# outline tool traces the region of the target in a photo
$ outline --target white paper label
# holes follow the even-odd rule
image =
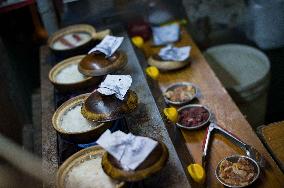
[[[175,47],[171,46],[173,45],[168,45],[160,50],[159,55],[163,60],[168,61],[166,60],[179,61],[183,61],[187,59],[189,57],[191,48],[190,46],[180,47],[181,48]]]
[[[95,51],[99,51],[103,53],[108,57],[110,57],[119,47],[123,41],[124,37],[118,37],[107,35],[100,43],[88,52],[89,54]]]
[[[153,32],[153,36],[154,44],[157,45],[161,45],[176,42],[179,38],[180,29],[178,24],[170,24],[172,25],[168,25],[160,27],[154,27],[152,28]]]
[[[118,99],[123,100],[125,95],[127,92],[132,83],[132,79],[130,75],[107,75],[106,79],[102,82],[97,90],[99,92],[102,94],[106,95],[110,95],[115,94],[115,95]]]
[[[122,167],[126,170],[134,170],[142,163],[158,144],[158,142],[149,138],[140,136],[134,136],[133,134],[129,133],[127,134],[123,132],[119,131],[112,133],[108,130],[106,130],[97,141],[97,143],[120,162]]]

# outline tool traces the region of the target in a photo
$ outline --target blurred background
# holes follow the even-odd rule
[[[284,11],[284,0],[273,0],[269,1],[261,0],[178,0],[174,1],[168,0],[0,0],[0,73],[0,108],[1,112],[0,119],[0,129],[1,137],[6,137],[18,144],[19,148],[33,153],[39,157],[41,156],[41,109],[39,89],[40,85],[39,64],[40,60],[39,51],[41,46],[45,45],[49,36],[58,29],[70,25],[80,23],[87,23],[93,25],[97,28],[104,28],[115,25],[124,26],[131,33],[133,25],[145,24],[153,26],[176,20],[187,21],[186,27],[202,52],[208,55],[211,49],[219,45],[235,43],[249,45],[261,51],[267,56],[270,67],[268,67],[269,74],[264,74],[262,82],[255,83],[254,87],[260,88],[249,100],[238,100],[233,91],[230,93],[235,101],[254,128],[260,125],[283,120],[284,102]],[[38,180],[24,173],[6,160],[0,158],[0,182],[14,183],[12,187],[16,187],[18,182],[23,182],[30,187],[41,186]],[[222,82],[229,87],[221,69],[214,68],[215,62],[210,63],[210,58],[206,56],[210,64]],[[13,173],[13,178],[9,177],[9,172]],[[255,74],[260,73],[256,67]],[[230,68],[234,70],[236,63]],[[7,147],[0,142],[2,148]]]

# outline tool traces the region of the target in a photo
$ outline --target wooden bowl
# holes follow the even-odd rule
[[[131,182],[141,180],[151,176],[152,175],[158,172],[165,166],[169,156],[168,150],[165,144],[159,141],[158,140],[159,143],[156,147],[146,159],[145,161],[141,163],[137,169],[133,171],[127,171],[122,168],[119,163],[116,159],[106,152],[103,156],[102,161],[102,167],[106,174],[107,174],[114,179]]]
[[[67,159],[60,167],[57,173],[56,178],[56,187],[59,188],[64,188],[66,183],[66,180],[68,176],[68,174],[73,167],[86,161],[90,160],[94,158],[102,158],[102,157],[105,152],[105,150],[99,146],[93,146],[86,149],[84,149],[74,154]],[[113,187],[116,188],[121,188],[125,186],[125,183],[120,181],[118,181],[116,186]],[[89,173],[93,173],[92,171],[88,171],[84,173],[86,173],[91,172]],[[94,171],[96,170],[94,167]],[[98,170],[102,170],[104,169],[100,169]]]
[[[74,55],[80,53],[85,53],[93,47],[97,40],[98,41],[102,39],[102,38],[108,34],[110,34],[110,30],[105,30],[100,32],[96,32],[95,28],[93,26],[86,24],[77,24],[79,25],[74,25],[66,27],[55,32],[50,36],[47,42],[49,47],[55,54],[64,55]],[[72,34],[84,34],[85,38],[79,45],[70,47],[71,46],[64,48],[56,48],[55,44],[61,39],[65,36]]]
[[[98,85],[104,78],[104,76],[90,77],[85,76],[85,77],[83,80],[70,83],[63,83],[58,81],[56,77],[60,72],[69,66],[74,65],[78,65],[81,60],[86,56],[84,55],[78,55],[80,56],[75,56],[64,60],[55,65],[50,71],[49,74],[49,79],[51,82],[55,87],[55,88],[61,92],[65,92],[79,90],[93,86],[91,87],[93,87]]]
[[[136,93],[133,91],[129,90],[125,96],[124,100],[120,100],[118,99],[113,95],[104,95],[100,93],[97,91],[92,93],[86,100],[82,108],[82,115],[87,119],[93,121],[99,122],[103,122],[112,121],[123,117],[133,111],[137,107],[138,103],[138,99]]]
[[[148,63],[149,65],[157,67],[159,70],[164,71],[168,71],[180,69],[190,64],[189,58],[183,61],[167,61],[163,60],[157,55],[153,55],[148,58]]]
[[[75,107],[79,105],[83,105],[84,101],[90,96],[89,92],[88,94],[83,94],[76,97],[72,98],[61,105],[55,112],[52,118],[52,123],[55,130],[64,138],[74,143],[88,143],[92,142],[100,137],[103,132],[111,127],[112,124],[110,122],[104,123],[99,123],[95,122],[93,123],[98,125],[96,126],[95,126],[90,129],[85,131],[73,132],[69,132],[65,130],[61,127],[62,118],[66,113],[66,112]]]
[[[105,54],[104,54],[100,52],[93,52],[85,56],[80,62],[78,67],[80,72],[85,75],[88,76],[99,76],[106,75],[122,68],[127,64],[127,57],[125,53],[121,51],[116,51],[113,55],[108,58],[106,58]]]

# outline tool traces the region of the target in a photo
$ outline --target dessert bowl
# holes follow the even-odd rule
[[[89,77],[84,75],[79,72],[78,67],[79,62],[86,56],[84,55],[79,55],[64,60],[55,65],[50,71],[49,74],[49,79],[51,83],[55,86],[55,88],[61,92],[66,92],[84,89],[90,87],[94,87],[98,85],[104,78],[104,76]]]
[[[55,112],[52,118],[52,123],[55,130],[64,138],[74,143],[88,143],[92,142],[101,136],[103,132],[111,127],[111,122],[101,123],[90,121],[84,118],[81,113],[81,108],[84,102],[90,95],[89,93],[87,94],[83,94],[70,99],[62,104]]]

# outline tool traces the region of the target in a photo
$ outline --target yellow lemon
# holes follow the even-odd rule
[[[136,37],[132,37],[131,40],[135,46],[139,48],[143,46],[144,42],[143,38],[139,36],[134,36]]]
[[[165,108],[163,111],[167,118],[171,121],[175,123],[177,122],[178,117],[178,113],[176,109],[177,108],[171,107],[169,108]]]
[[[190,175],[194,181],[201,184],[204,183],[205,177],[206,177],[204,168],[199,164],[190,164],[187,168],[188,171]]]
[[[148,67],[146,69],[146,74],[152,78],[153,79],[157,79],[159,75],[159,70],[156,68],[158,67],[152,66]]]

